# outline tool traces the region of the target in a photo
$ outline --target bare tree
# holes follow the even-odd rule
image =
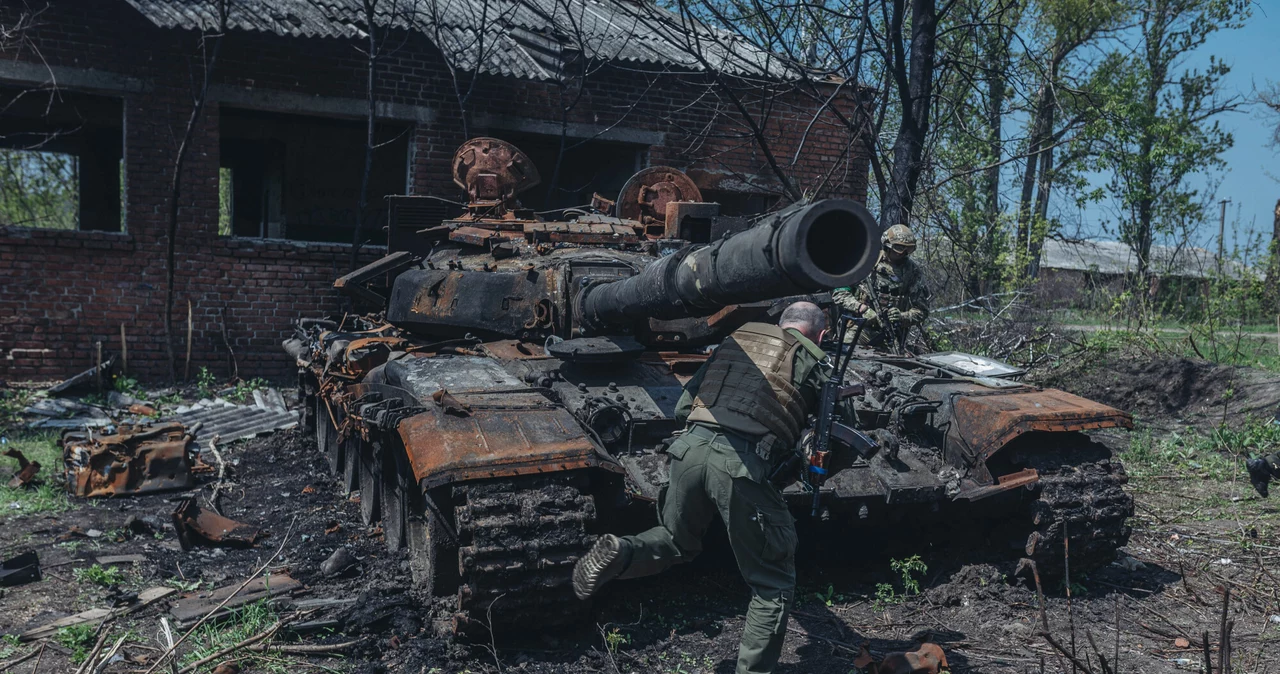
[[[172,180],[170,188],[166,251],[166,286],[164,322],[166,351],[168,360],[170,381],[177,382],[176,355],[173,342],[172,329],[176,266],[175,253],[178,228],[183,171],[194,133],[207,103],[209,85],[216,67],[220,50],[227,30],[230,0],[213,0],[213,8],[217,17],[216,33],[202,30],[198,40],[200,80],[194,94],[192,108],[174,158]]]

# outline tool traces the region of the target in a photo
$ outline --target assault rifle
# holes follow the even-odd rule
[[[833,419],[838,400],[863,393],[863,385],[843,386],[844,378],[853,357],[853,352],[866,320],[842,312],[837,323],[837,351],[832,375],[823,385],[814,433],[811,440],[808,469],[805,474],[805,482],[813,490],[812,516],[817,516],[820,507],[821,493],[820,488],[828,473],[828,461],[833,437],[850,446],[862,456],[867,457],[873,454],[878,447],[874,440],[857,430]],[[846,349],[844,338],[850,325],[857,325],[853,341]]]
[[[863,281],[877,318],[880,322],[883,329],[882,334],[886,334],[891,347],[895,349],[895,354],[901,354],[905,352],[906,330],[900,330],[897,322],[889,319],[881,304],[878,292],[874,283],[874,278],[877,274],[872,274]],[[857,334],[860,334],[861,326]],[[855,337],[855,345],[857,337]]]

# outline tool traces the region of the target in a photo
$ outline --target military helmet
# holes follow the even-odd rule
[[[885,230],[882,236],[882,246],[895,252],[901,254],[909,254],[913,252],[917,245],[917,240],[912,230],[904,224],[895,224]]]

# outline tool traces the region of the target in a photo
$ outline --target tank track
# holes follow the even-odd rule
[[[1075,452],[1045,456],[1031,462],[1041,475],[1038,498],[1031,504],[1032,530],[1026,541],[1026,557],[1034,561],[1043,579],[1062,579],[1065,573],[1064,538],[1069,535],[1070,570],[1073,574],[1100,567],[1115,560],[1118,549],[1128,543],[1131,533],[1128,519],[1134,515],[1134,499],[1122,489],[1129,479],[1121,464],[1108,458],[1091,458],[1081,461],[1079,455],[1106,449],[1091,441],[1092,448],[1080,448]],[[1078,457],[1072,462],[1071,453]]]
[[[586,492],[587,476],[573,473],[541,476],[527,476],[465,484],[453,488],[460,579],[454,629],[457,634],[487,636],[491,625],[494,631],[531,626],[545,627],[571,622],[584,616],[590,605],[575,598],[571,584],[572,567],[596,539],[588,530],[595,517],[594,498]]]

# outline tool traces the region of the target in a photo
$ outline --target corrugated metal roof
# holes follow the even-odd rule
[[[740,76],[788,79],[800,71],[780,56],[761,50],[730,33],[686,20],[640,0],[379,0],[376,21],[380,27],[393,26],[421,33],[454,59],[454,63],[463,70],[535,80],[550,80],[580,54],[597,61],[617,61],[694,71],[714,70]],[[229,25],[232,29],[298,37],[357,38],[366,36],[362,0],[229,0]],[[218,29],[217,5],[207,0],[125,0],[159,27],[210,31]]]
[[[296,426],[299,416],[297,411],[288,410],[278,391],[272,390],[265,395],[254,390],[255,405],[237,405],[220,398],[213,400],[202,400],[194,405],[179,407],[169,419],[181,422],[189,429],[201,423],[195,442],[202,452],[208,450],[210,441],[216,436],[222,444]]]
[[[1104,274],[1121,275],[1133,272],[1137,267],[1137,259],[1129,245],[1115,241],[1071,241],[1047,240],[1042,250],[1041,268],[1086,271]],[[1162,275],[1192,278],[1205,278],[1217,274],[1217,256],[1208,250],[1190,247],[1152,246],[1150,265],[1152,272]],[[1256,274],[1252,269],[1233,260],[1222,260],[1222,271],[1226,276],[1236,279]]]

